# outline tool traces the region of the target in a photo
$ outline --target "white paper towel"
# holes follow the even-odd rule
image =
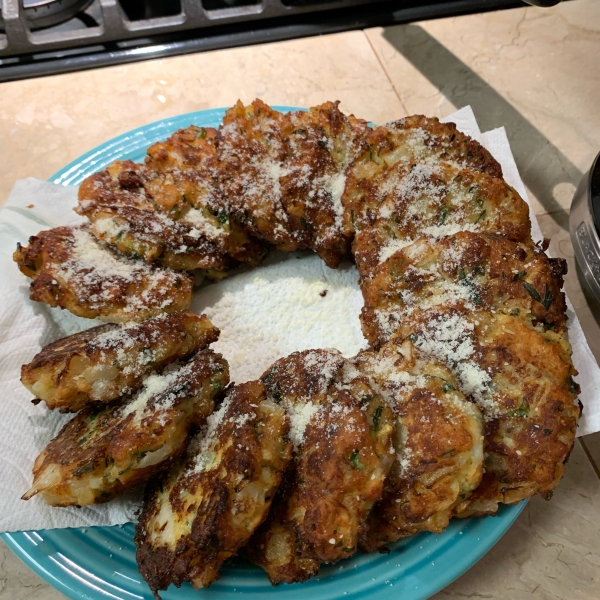
[[[19,272],[11,257],[17,242],[26,243],[29,237],[43,229],[80,222],[80,218],[72,210],[76,203],[76,189],[31,179],[17,182],[0,215],[0,358],[0,531],[121,524],[133,520],[140,501],[136,494],[102,505],[80,509],[47,507],[38,497],[26,502],[19,499],[31,484],[31,468],[36,457],[69,417],[48,411],[43,403],[32,406],[30,393],[20,384],[20,366],[29,361],[46,344],[65,335],[91,327],[96,323],[29,300],[29,280]],[[192,307],[196,312],[205,312],[221,330],[221,339],[212,347],[225,355],[230,364],[232,379],[238,383],[258,377],[273,361],[294,351],[319,347],[335,347],[349,357],[365,346],[358,318],[362,304],[356,269],[350,265],[331,271],[316,255],[300,253],[285,255],[274,253],[259,269],[243,271],[219,283],[202,288],[195,295]],[[574,351],[574,363],[580,374],[577,380],[582,388],[581,399],[585,408],[578,432],[582,435],[600,430],[600,370],[586,342],[577,319],[569,305],[569,332]],[[458,128],[486,146],[501,164],[507,181],[527,200],[526,195],[503,128],[481,134],[471,109],[467,107],[444,120],[456,122]],[[532,215],[533,237],[539,239],[541,235],[536,219]]]

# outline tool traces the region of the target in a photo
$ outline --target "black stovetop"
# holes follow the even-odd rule
[[[519,0],[98,0],[0,0],[0,81],[39,76],[207,50],[275,41],[354,29],[523,6]]]

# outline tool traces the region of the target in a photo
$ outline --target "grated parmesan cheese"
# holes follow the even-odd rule
[[[464,394],[473,398],[483,413],[486,419],[492,419],[498,415],[499,409],[493,398],[490,388],[491,376],[474,361],[475,351],[474,340],[474,324],[458,313],[447,315],[441,315],[430,320],[417,337],[413,344],[427,355],[435,358],[447,366],[452,371],[458,382],[461,390]]]
[[[163,309],[173,304],[172,292],[176,283],[181,283],[186,276],[166,269],[152,268],[144,263],[114,254],[98,242],[86,228],[79,227],[71,230],[73,243],[70,250],[70,258],[65,262],[57,266],[57,273],[65,282],[69,284],[78,298],[85,299],[86,304],[93,310],[98,310],[108,305],[113,305],[116,291],[118,291],[126,302],[121,311],[131,314],[149,307]]]
[[[284,405],[290,421],[290,427],[289,436],[296,452],[302,447],[304,440],[304,436],[306,428],[310,421],[316,417],[322,407],[310,401],[304,404],[294,402],[285,402]]]
[[[207,217],[201,209],[191,209],[182,217],[181,222],[191,225],[192,229],[186,234],[195,239],[199,239],[200,237],[204,237],[212,241],[215,241],[225,237],[227,235],[224,229],[216,226],[213,221]]]

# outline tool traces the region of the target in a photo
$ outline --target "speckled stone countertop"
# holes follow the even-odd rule
[[[17,178],[31,176],[44,179],[86,151],[116,135],[158,119],[200,109],[230,105],[240,98],[247,103],[257,96],[269,103],[307,106],[339,98],[343,108],[379,124],[412,113],[442,116],[470,103],[483,130],[504,125],[543,232],[551,241],[550,251],[570,263],[566,286],[596,358],[600,360],[600,307],[580,284],[568,231],[568,213],[574,189],[600,149],[600,1],[575,0],[551,9],[526,8],[198,54],[71,74],[0,84],[0,203],[4,201]],[[600,433],[577,441],[565,475],[551,502],[533,499],[506,535],[479,563],[434,598],[438,599],[593,600],[600,598]],[[0,542],[0,600],[57,600],[65,597],[42,581]]]

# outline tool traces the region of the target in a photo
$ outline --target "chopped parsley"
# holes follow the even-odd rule
[[[359,450],[354,449],[350,456],[350,461],[356,469],[361,470],[365,470],[366,468],[364,464],[360,461],[358,457],[359,453]]]
[[[379,428],[379,424],[383,408],[382,406],[378,406],[374,414],[373,419],[373,428],[376,432]]]
[[[505,413],[505,416],[510,417],[524,417],[528,416],[529,412],[529,406],[526,400],[524,399],[520,407],[514,410]]]

